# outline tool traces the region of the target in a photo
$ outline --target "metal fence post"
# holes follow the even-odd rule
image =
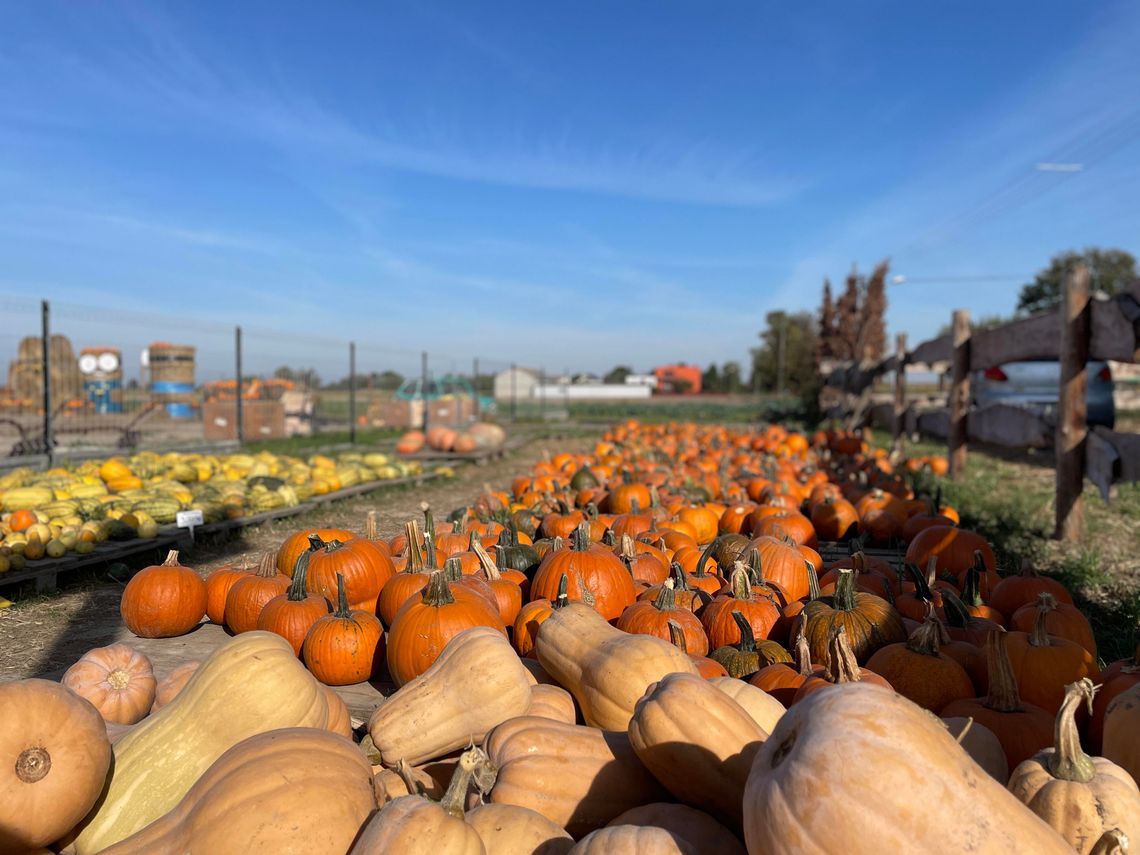
[[[1056,489],[1055,502],[1056,524],[1055,536],[1062,540],[1072,542],[1080,539],[1083,526],[1083,487],[1087,431],[1087,365],[1090,348],[1091,319],[1089,273],[1087,267],[1079,264],[1067,277],[1063,287],[1060,311],[1060,377],[1058,395],[1058,414],[1055,441],[1056,469]]]
[[[546,382],[545,367],[543,366],[540,370],[540,387],[540,420],[545,421],[546,403]]]
[[[349,395],[348,399],[349,415],[349,442],[354,444],[356,440],[356,390],[355,386],[356,380],[356,353],[355,342],[349,342],[349,384],[348,391]]]
[[[50,305],[48,300],[43,300],[41,304],[42,312],[42,394],[43,414],[42,437],[44,451],[49,469],[54,465],[53,406],[52,394],[50,345],[51,341],[50,318]]]
[[[473,388],[473,413],[476,420],[478,419],[480,411],[479,387],[479,360],[477,356],[473,360],[473,378],[472,382]]]
[[[952,384],[950,392],[950,420],[948,440],[949,467],[952,479],[960,479],[964,474],[967,458],[968,415],[970,399],[970,315],[968,310],[960,309],[952,313]]]
[[[422,419],[422,430],[426,434],[429,428],[429,407],[427,394],[428,378],[428,353],[426,350],[422,352],[421,363],[421,387],[420,391],[423,408]]]
[[[905,373],[907,337],[905,333],[899,333],[896,338],[896,366],[894,390],[894,413],[893,436],[897,440],[905,434],[906,387],[906,378]]]
[[[244,444],[243,384],[242,379],[242,331],[240,325],[235,327],[235,435],[239,444]]]

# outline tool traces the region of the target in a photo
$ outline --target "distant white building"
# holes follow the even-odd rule
[[[569,401],[592,400],[625,400],[648,399],[653,391],[647,386],[626,384],[578,383],[574,384],[537,384],[532,387],[531,398],[543,400],[547,403],[564,403]]]
[[[521,367],[515,367],[499,372],[494,378],[494,397],[497,401],[526,400],[533,397],[532,391],[539,385],[539,374],[538,370]]]
[[[644,386],[652,389],[656,389],[658,384],[656,376],[651,374],[630,374],[625,377],[624,383],[627,385],[638,386]]]

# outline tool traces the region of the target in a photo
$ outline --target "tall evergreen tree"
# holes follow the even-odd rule
[[[859,325],[859,345],[856,355],[860,360],[877,361],[884,357],[886,349],[886,333],[885,314],[887,306],[886,287],[886,278],[888,270],[888,261],[884,260],[877,265],[864,287],[861,309],[861,321]]]
[[[820,312],[818,335],[816,341],[816,351],[815,356],[817,364],[822,360],[836,358],[836,344],[834,340],[836,333],[836,311],[829,279],[824,278],[823,294]]]

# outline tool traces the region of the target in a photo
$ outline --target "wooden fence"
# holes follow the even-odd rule
[[[946,437],[952,477],[959,477],[964,469],[969,441],[1013,447],[1054,447],[1056,458],[1056,537],[1070,541],[1080,537],[1083,516],[1082,497],[1084,477],[1091,479],[1107,501],[1112,482],[1140,482],[1140,435],[1120,433],[1098,426],[1090,430],[1086,423],[1087,361],[1106,360],[1128,363],[1140,362],[1140,283],[1109,299],[1091,297],[1088,270],[1080,266],[1071,273],[1064,286],[1062,304],[1057,309],[988,329],[971,332],[968,310],[953,311],[951,332],[907,350],[905,333],[898,335],[896,353],[876,363],[850,363],[837,366],[825,379],[825,393],[841,400],[829,413],[846,418],[852,427],[869,423],[890,427],[896,440],[915,432]],[[1007,363],[1035,359],[1057,359],[1061,365],[1056,415],[1007,404],[992,404],[981,408],[971,407],[970,374]],[[924,405],[908,400],[905,368],[909,365],[939,366],[950,365],[951,382],[944,404]],[[876,380],[889,371],[895,374],[894,402],[874,406],[871,393]]]

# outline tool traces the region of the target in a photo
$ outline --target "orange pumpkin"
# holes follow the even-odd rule
[[[120,605],[120,612],[125,624],[137,636],[147,638],[163,638],[184,635],[196,626],[206,614],[207,594],[205,582],[195,571],[179,564],[177,551],[170,551],[163,564],[144,568],[131,578],[124,590]]]
[[[338,577],[343,577],[350,608],[375,614],[379,595],[383,587],[396,573],[392,559],[371,541],[361,539],[323,541],[317,534],[310,537],[311,547],[309,554],[307,590],[331,601],[338,593]]]
[[[126,725],[135,724],[149,713],[155,698],[156,682],[150,661],[145,655],[121,642],[107,647],[91,649],[64,673],[61,683],[94,705],[106,721]]]
[[[635,601],[637,595],[632,576],[623,563],[607,548],[590,542],[588,526],[583,522],[575,532],[571,548],[552,551],[544,557],[532,580],[531,599],[556,599],[563,575],[569,580],[567,594],[570,600],[584,602],[610,621],[617,619],[625,608]]]
[[[296,654],[300,657],[303,644],[311,627],[322,617],[330,612],[329,602],[320,594],[306,592],[309,565],[313,552],[303,553],[297,564],[288,592],[276,596],[265,604],[259,616],[256,628],[278,634],[290,642]]]
[[[266,604],[275,597],[286,592],[292,583],[290,577],[277,572],[274,553],[265,553],[262,557],[256,572],[235,581],[230,588],[226,601],[224,612],[224,623],[234,634],[255,630],[262,610]]]
[[[309,630],[303,642],[301,655],[306,666],[318,680],[327,685],[347,685],[362,682],[379,675],[385,652],[384,632],[379,620],[370,612],[350,609],[343,577],[338,577],[337,610],[318,618]]]

